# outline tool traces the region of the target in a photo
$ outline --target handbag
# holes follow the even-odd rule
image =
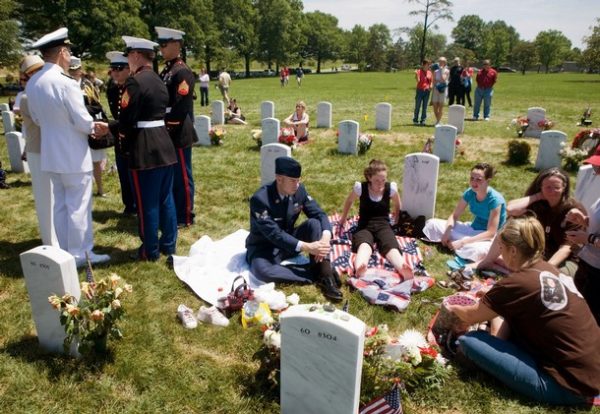
[[[400,211],[397,223],[393,227],[394,232],[400,236],[416,238],[422,238],[425,236],[423,232],[425,225],[426,219],[424,215],[420,215],[415,218],[411,217],[406,211]]]
[[[438,84],[437,82],[435,86],[439,93],[441,93],[444,92],[447,86],[447,83],[443,82],[439,82]]]
[[[254,292],[248,285],[242,275],[239,275],[233,280],[230,292],[225,296],[218,299],[217,307],[227,315],[231,315],[230,314],[241,309],[247,301],[254,299]],[[236,283],[240,278],[242,281],[236,288]]]

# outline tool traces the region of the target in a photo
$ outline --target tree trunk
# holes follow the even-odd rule
[[[317,68],[316,73],[319,74],[321,73],[321,57],[319,54],[317,57]]]
[[[427,4],[425,12],[425,17],[423,33],[420,52],[420,64],[425,58],[425,49],[427,30],[428,14],[429,4]]]
[[[251,57],[249,53],[248,53],[244,55],[245,65],[245,76],[248,78],[250,75],[250,67]]]

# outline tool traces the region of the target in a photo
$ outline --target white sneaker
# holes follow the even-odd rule
[[[94,252],[90,251],[89,250],[88,254],[91,264],[99,264],[107,262],[111,259],[109,255],[105,254],[95,254]],[[86,257],[84,256],[77,256],[75,257],[76,263],[76,267],[82,267],[86,266],[87,262]]]
[[[214,305],[209,308],[205,307],[206,306],[201,306],[201,307],[197,314],[197,319],[202,322],[219,326],[225,327],[229,325],[229,321]]]
[[[193,329],[197,327],[197,321],[194,315],[192,310],[183,304],[179,304],[177,311],[177,316],[180,320],[184,328],[189,329]]]
[[[484,121],[490,121],[490,119],[491,118],[488,117],[484,118]]]

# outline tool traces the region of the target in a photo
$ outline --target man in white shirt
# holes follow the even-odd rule
[[[55,202],[53,211],[55,228],[60,248],[74,255],[77,266],[83,266],[86,262],[86,252],[92,263],[101,263],[110,260],[109,255],[99,255],[92,252],[93,244],[93,236],[91,212],[92,180],[92,163],[88,140],[88,134],[102,136],[108,132],[108,124],[94,121],[85,108],[82,92],[77,82],[67,75],[71,55],[67,28],[61,28],[40,38],[32,47],[39,49],[45,62],[44,67],[29,80],[26,88],[32,120],[41,127],[41,171],[46,172],[52,183]]]

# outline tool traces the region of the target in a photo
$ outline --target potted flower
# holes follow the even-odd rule
[[[226,133],[226,131],[222,128],[216,127],[214,127],[209,130],[209,134],[212,146],[213,145],[223,145],[223,140]]]
[[[575,137],[572,144],[572,148],[579,148],[585,150],[590,156],[594,153],[596,148],[600,143],[600,128],[595,128],[593,129],[589,129],[581,130]]]
[[[297,137],[296,137],[294,129],[290,127],[285,127],[287,128],[281,128],[280,133],[278,140],[279,142],[287,145],[291,147],[292,148],[296,148],[298,141]]]
[[[539,129],[543,131],[548,130],[550,130],[554,125],[553,121],[552,121],[549,119],[545,119],[538,121],[537,125]]]
[[[106,351],[107,341],[109,336],[114,339],[122,339],[122,333],[118,325],[125,312],[122,305],[121,301],[127,294],[132,292],[132,287],[113,272],[109,277],[104,278],[97,282],[81,282],[81,289],[82,296],[79,301],[72,295],[67,293],[61,297],[53,295],[48,298],[50,305],[60,312],[60,322],[64,327],[66,335],[64,342],[65,353],[69,350],[72,342],[78,341],[78,352],[83,355],[88,355],[94,352],[100,353]]]
[[[577,171],[582,161],[588,157],[589,155],[587,150],[583,148],[570,148],[563,143],[561,143],[562,149],[558,152],[563,161],[564,169],[568,171]]]
[[[513,119],[510,124],[509,128],[513,128],[516,130],[518,137],[522,137],[529,125],[529,121],[527,117],[521,116],[518,117]]]
[[[365,154],[370,148],[372,144],[373,139],[373,135],[369,134],[361,134],[358,139],[358,154]]]

